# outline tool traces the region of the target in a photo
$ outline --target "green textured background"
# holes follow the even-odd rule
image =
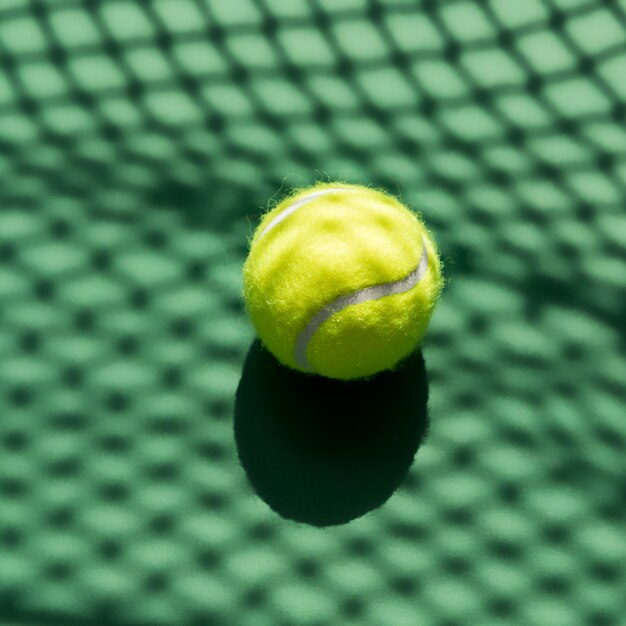
[[[398,626],[621,626],[626,624],[626,365],[626,2],[622,0],[370,0],[0,0],[0,626],[303,626],[347,624]],[[321,178],[380,185],[421,211],[439,241],[449,281],[423,350],[429,381],[430,432],[406,478],[385,505],[345,525],[322,528],[283,519],[259,498],[240,463],[233,431],[235,395],[254,334],[240,302],[241,268],[251,230],[271,197]]]

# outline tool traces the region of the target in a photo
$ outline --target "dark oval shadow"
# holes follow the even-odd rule
[[[421,351],[417,351],[393,372],[384,372],[368,380],[345,382],[300,373],[283,366],[256,340],[249,350],[236,396],[234,430],[240,461],[258,495],[275,511],[286,518],[317,526],[325,526],[346,523],[382,505],[402,483],[428,430],[428,387],[426,367]]]

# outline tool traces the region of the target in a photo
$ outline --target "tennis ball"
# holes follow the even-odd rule
[[[243,270],[243,289],[246,308],[261,341],[280,362],[298,370],[344,380],[368,377],[382,370],[391,369],[414,350],[421,342],[442,287],[441,264],[434,241],[418,217],[391,195],[366,187],[341,183],[325,183],[296,191],[264,215],[251,240],[250,251]]]

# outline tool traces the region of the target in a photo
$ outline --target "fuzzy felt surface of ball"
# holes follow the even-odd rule
[[[433,238],[418,215],[389,194],[372,188],[344,183],[321,183],[312,187],[296,190],[264,215],[251,240],[249,254],[243,269],[243,286],[246,309],[263,344],[281,363],[301,371],[344,380],[364,378],[394,367],[421,344],[443,284],[441,261]]]

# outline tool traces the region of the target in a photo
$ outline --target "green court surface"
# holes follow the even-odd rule
[[[625,626],[626,615],[626,2],[619,0],[1,0],[0,5],[0,626]],[[422,213],[442,250],[447,284],[421,351],[399,371],[347,387],[283,370],[257,345],[241,299],[241,271],[250,236],[262,212],[289,190],[318,180],[339,180],[382,187]]]

